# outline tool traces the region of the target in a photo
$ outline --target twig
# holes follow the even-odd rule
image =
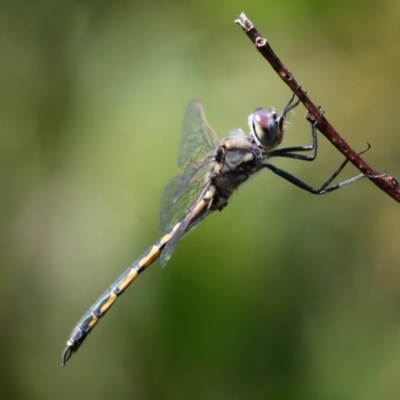
[[[397,180],[392,176],[381,174],[366,163],[345,141],[321,113],[319,108],[312,102],[306,92],[301,88],[292,74],[282,63],[274,52],[266,39],[262,37],[249,19],[242,13],[239,18],[235,21],[243,30],[263,57],[270,63],[272,67],[282,79],[296,95],[307,110],[306,118],[313,124],[316,120],[318,130],[354,165],[376,185],[398,202],[400,202],[400,186]]]

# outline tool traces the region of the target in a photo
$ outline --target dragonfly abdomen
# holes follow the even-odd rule
[[[109,288],[90,308],[77,324],[71,333],[68,340],[62,356],[62,365],[65,365],[74,352],[76,352],[85,340],[87,336],[111,307],[117,299],[139,275],[142,272],[154,262],[160,255],[164,247],[171,239],[182,223],[179,222],[157,242],[146,250],[139,259],[134,262]]]

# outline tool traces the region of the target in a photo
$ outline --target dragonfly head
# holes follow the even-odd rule
[[[283,120],[281,121],[278,116],[275,110],[269,111],[261,108],[256,110],[249,116],[248,121],[249,126],[250,130],[250,134],[255,140],[257,144],[265,149],[271,149],[277,146],[281,143],[283,136]]]

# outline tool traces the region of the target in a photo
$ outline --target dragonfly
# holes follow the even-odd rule
[[[347,158],[332,175],[318,188],[314,188],[291,174],[271,164],[270,160],[275,157],[283,157],[312,162],[317,156],[317,121],[311,124],[312,143],[307,145],[276,149],[281,143],[286,129],[288,114],[299,104],[300,100],[295,101],[294,92],[282,112],[278,113],[276,109],[256,109],[248,118],[249,131],[247,135],[240,129],[233,130],[228,137],[220,141],[206,119],[201,103],[197,99],[191,102],[186,111],[181,132],[180,143],[177,164],[184,171],[170,180],[164,190],[161,201],[159,225],[160,239],[145,251],[97,300],[75,326],[70,335],[62,355],[63,366],[80,347],[90,333],[119,297],[137,277],[159,258],[161,266],[165,266],[171,257],[179,241],[190,231],[209,215],[215,211],[221,211],[228,205],[228,201],[236,189],[256,173],[264,169],[268,169],[291,183],[313,194],[320,195],[332,192],[357,181],[368,175],[361,174],[331,186],[332,181],[337,177],[349,161]],[[312,154],[302,154],[304,151]]]

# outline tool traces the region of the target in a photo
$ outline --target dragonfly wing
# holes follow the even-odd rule
[[[180,145],[178,160],[178,166],[184,169],[183,173],[171,179],[164,190],[161,201],[159,224],[159,233],[164,234],[187,214],[190,207],[195,201],[200,193],[207,183],[207,175],[215,159],[215,155],[219,145],[218,139],[214,132],[207,122],[201,105],[199,101],[193,100],[189,105],[186,111],[181,132]]]
[[[207,216],[213,210],[209,207],[214,199],[210,198],[208,200],[204,200],[204,196],[211,186],[211,181],[205,187],[204,185],[202,190],[188,210],[185,217],[180,220],[180,225],[176,231],[173,236],[167,243],[161,253],[160,259],[160,263],[163,267],[168,262],[180,239],[187,233]]]
[[[197,100],[193,100],[189,105],[186,111],[182,127],[180,141],[180,145],[178,157],[178,166],[181,168],[185,168],[192,162],[197,162],[203,159],[205,155],[215,150],[219,144],[218,138],[206,119],[201,103]]]
[[[205,185],[204,178],[200,173],[181,191],[182,184],[186,180],[187,175],[183,174],[172,178],[166,186],[162,195],[161,202],[159,224],[158,230],[161,235],[167,233],[169,229],[181,220],[187,213],[196,198]],[[181,194],[177,198],[177,193]]]

